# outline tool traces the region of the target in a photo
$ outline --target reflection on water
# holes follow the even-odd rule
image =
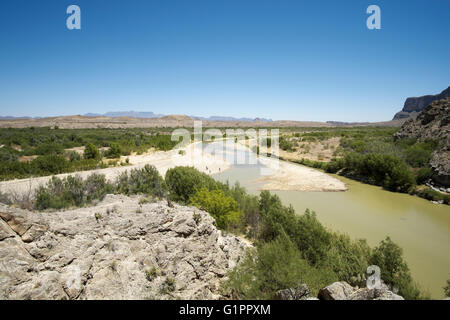
[[[297,213],[303,213],[307,207],[314,210],[322,223],[333,230],[349,234],[353,238],[365,238],[372,246],[376,245],[388,235],[403,248],[404,254],[415,279],[436,298],[443,298],[443,292],[442,288],[450,277],[450,206],[436,205],[423,199],[409,195],[389,192],[377,187],[364,184],[343,177],[335,176],[349,186],[349,192],[310,192],[288,191],[274,191],[286,205],[292,204]],[[214,176],[218,180],[233,183],[237,181],[251,193],[257,194],[261,185],[255,181],[260,177],[260,164],[252,165],[234,165],[231,169]]]

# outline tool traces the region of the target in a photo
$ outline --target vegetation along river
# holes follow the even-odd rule
[[[316,212],[318,218],[326,226],[335,231],[345,233],[354,238],[365,238],[371,246],[375,246],[388,235],[403,248],[405,258],[411,270],[413,277],[424,289],[428,290],[433,298],[443,298],[443,287],[450,278],[450,206],[434,204],[427,200],[405,194],[389,192],[378,187],[365,184],[339,176],[334,176],[347,184],[349,190],[345,192],[311,192],[289,191],[271,191],[279,196],[285,205],[291,204],[298,213],[302,213],[308,208]],[[228,181],[233,184],[237,181],[251,193],[258,194],[262,184],[256,180],[261,177],[260,172],[261,164],[254,165],[234,165],[227,171],[214,175],[215,179],[222,181]],[[252,157],[251,153],[247,152],[246,157]]]

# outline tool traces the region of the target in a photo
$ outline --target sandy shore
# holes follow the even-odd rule
[[[93,173],[104,174],[109,181],[113,181],[122,173],[129,170],[142,168],[147,164],[155,166],[163,177],[168,169],[178,166],[192,166],[202,172],[212,175],[230,169],[232,166],[223,156],[206,153],[202,153],[199,147],[192,144],[184,148],[165,152],[159,151],[141,155],[128,156],[130,165],[124,166],[62,174],[56,176],[62,178],[69,175],[78,175],[85,178]],[[257,159],[270,170],[270,174],[258,180],[264,182],[263,190],[286,190],[309,191],[345,191],[347,189],[344,183],[337,179],[319,171],[311,168],[261,156]],[[0,191],[4,193],[23,193],[32,192],[41,185],[45,185],[51,177],[48,176],[0,182]],[[236,147],[249,150],[244,146],[237,143]],[[185,154],[179,154],[179,150],[183,150]]]
[[[257,158],[261,164],[267,167],[265,174],[256,181],[264,183],[260,190],[295,191],[307,191],[314,192],[337,191],[344,191],[348,190],[345,183],[327,174],[315,169],[305,166],[285,161],[278,160],[277,158],[267,157],[262,155]],[[238,145],[241,149],[249,150],[249,141],[241,141]],[[265,148],[261,148],[263,151]]]
[[[346,191],[347,189],[345,183],[333,177],[315,169],[300,165],[265,157],[260,157],[259,161],[274,172],[272,175],[267,175],[257,180],[264,183],[262,190],[279,190],[286,191],[290,190],[297,191]]]

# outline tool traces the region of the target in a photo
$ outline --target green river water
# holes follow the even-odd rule
[[[365,238],[371,246],[375,246],[388,235],[403,248],[405,258],[416,281],[436,299],[443,298],[443,287],[450,278],[450,207],[445,205],[437,205],[423,199],[405,194],[389,192],[378,187],[365,184],[339,176],[334,176],[347,184],[349,190],[345,192],[310,192],[288,191],[271,191],[279,196],[285,205],[292,204],[297,213],[302,213],[308,208],[316,212],[318,219],[326,226],[335,231],[345,233],[354,238]],[[218,180],[233,183],[237,181],[251,193],[258,194],[261,186],[256,180],[260,177],[260,165],[234,165],[231,169],[213,176]]]

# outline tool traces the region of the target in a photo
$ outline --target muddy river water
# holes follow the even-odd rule
[[[405,194],[389,192],[377,187],[361,183],[338,176],[334,176],[347,184],[349,190],[345,192],[311,192],[289,191],[271,191],[279,196],[285,205],[291,204],[299,215],[308,208],[316,212],[318,218],[324,225],[333,230],[348,234],[351,238],[365,238],[371,246],[375,246],[388,235],[403,248],[405,258],[414,277],[424,289],[428,290],[433,298],[443,298],[443,287],[450,278],[450,206],[434,204],[426,200]],[[262,184],[256,180],[261,177],[261,164],[245,165],[235,165],[227,171],[214,175],[215,179],[232,183],[237,181],[251,193],[258,194]],[[245,152],[244,156],[248,158],[255,155],[245,150],[237,152]]]

